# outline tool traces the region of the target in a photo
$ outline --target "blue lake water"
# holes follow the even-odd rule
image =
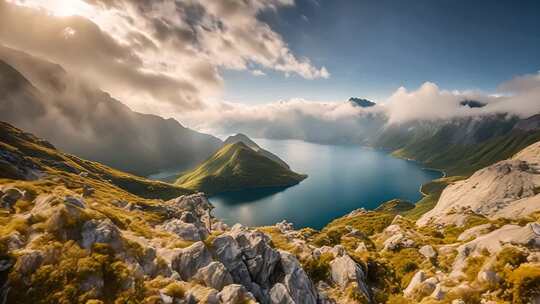
[[[288,163],[294,171],[310,175],[307,179],[295,186],[283,189],[257,189],[226,193],[211,197],[210,200],[216,208],[214,214],[229,224],[240,223],[250,226],[272,225],[284,219],[293,223],[296,228],[309,227],[320,229],[333,219],[358,208],[374,209],[383,202],[396,198],[406,199],[414,202],[420,198],[419,187],[424,183],[442,176],[440,172],[422,169],[418,163],[395,158],[384,152],[358,146],[344,146],[322,145],[295,140],[280,140],[256,139],[255,141],[262,147],[276,154]]]

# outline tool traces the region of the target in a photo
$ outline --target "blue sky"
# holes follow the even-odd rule
[[[267,75],[255,77],[248,71],[224,70],[222,75],[225,81],[225,99],[230,101],[257,104],[298,97],[313,100],[344,100],[351,96],[367,97],[380,102],[402,85],[412,90],[427,81],[434,82],[444,89],[453,90],[475,89],[492,93],[500,83],[518,75],[534,73],[540,70],[540,1],[481,1],[419,0],[415,1],[311,0],[296,0],[296,6],[279,8],[276,12],[267,11],[258,18],[269,24],[273,30],[279,33],[297,56],[309,58],[315,66],[325,66],[332,76],[328,79],[307,80],[296,75],[286,77],[283,73],[262,69]]]

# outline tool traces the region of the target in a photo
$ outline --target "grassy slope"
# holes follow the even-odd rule
[[[231,191],[249,188],[268,187],[288,186],[296,184],[307,177],[304,175],[298,174],[281,166],[274,161],[254,151],[241,142],[233,144],[228,144],[223,147],[203,163],[193,170],[182,175],[175,183],[182,187],[193,190],[199,190],[209,194],[214,194],[220,192]]]
[[[18,155],[39,166],[41,170],[50,175],[59,176],[77,175],[81,172],[86,172],[89,178],[103,182],[109,182],[116,186],[133,194],[146,198],[160,198],[167,199],[190,193],[190,191],[181,187],[165,183],[150,180],[119,171],[96,162],[84,160],[72,155],[63,153],[55,149],[51,144],[32,135],[24,132],[4,122],[0,122],[0,149]],[[2,168],[3,173],[8,172],[9,166],[4,164]],[[6,179],[10,176],[2,176]]]

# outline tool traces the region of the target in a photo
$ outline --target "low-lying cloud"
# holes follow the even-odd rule
[[[540,113],[540,73],[518,77],[500,85],[495,95],[474,91],[450,91],[441,89],[435,83],[427,82],[415,90],[408,90],[403,87],[399,88],[385,100],[370,108],[362,108],[343,101],[324,102],[295,99],[262,105],[251,106],[233,103],[215,103],[203,109],[178,118],[189,125],[214,134],[228,134],[241,132],[258,137],[281,138],[290,138],[322,142],[359,142],[376,133],[382,126],[399,125],[414,121],[434,121],[449,120],[458,118],[506,113],[524,118]],[[460,103],[466,100],[476,101],[485,105],[482,107],[469,107]]]

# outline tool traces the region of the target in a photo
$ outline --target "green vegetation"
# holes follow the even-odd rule
[[[480,169],[504,159],[510,158],[516,153],[528,146],[540,140],[540,131],[509,130],[515,124],[515,120],[503,120],[484,126],[485,130],[491,127],[500,129],[494,134],[480,136],[479,142],[467,144],[457,144],[451,142],[452,137],[464,130],[454,126],[441,129],[434,134],[419,134],[415,137],[388,135],[380,139],[378,145],[392,150],[395,156],[419,161],[428,167],[444,170],[450,176],[462,175],[468,176]]]
[[[315,283],[319,281],[327,281],[329,277],[330,269],[330,263],[334,258],[333,254],[327,253],[322,255],[317,259],[313,258],[303,262],[302,266],[308,275]]]
[[[396,199],[394,199],[383,203],[378,207],[374,211],[384,212],[399,213],[407,211],[412,209],[416,206],[412,203],[404,200]]]
[[[395,214],[383,212],[366,212],[368,213],[363,213],[353,216],[345,216],[337,219],[331,222],[320,231],[313,239],[313,243],[318,246],[326,245],[333,246],[341,243],[341,237],[350,232],[349,228],[353,228],[356,229],[367,236],[383,231],[386,227],[390,225],[395,215]],[[367,237],[365,241],[369,241]]]
[[[226,145],[195,169],[182,175],[175,183],[181,187],[195,191],[202,191],[208,194],[214,194],[222,192],[238,190],[250,188],[273,187],[283,187],[297,184],[308,176],[298,174],[282,166],[276,162],[250,148],[242,142],[238,142]]]
[[[48,174],[61,177],[66,181],[81,180],[78,175],[84,175],[88,177],[86,181],[91,180],[95,183],[102,183],[111,184],[140,197],[169,199],[192,192],[188,190],[171,184],[150,180],[113,169],[99,163],[81,159],[75,156],[60,152],[51,144],[28,133],[22,131],[4,122],[0,122],[0,149],[9,152],[13,158],[18,159],[19,164],[1,163],[4,169],[0,170],[0,178],[17,179],[24,179],[20,172],[20,167],[38,168]]]
[[[415,220],[419,219],[422,215],[434,208],[441,195],[443,190],[450,184],[465,178],[457,175],[452,177],[447,177],[434,180],[423,185],[419,191],[425,196],[415,204],[414,208],[403,212],[401,214],[406,217]]]

